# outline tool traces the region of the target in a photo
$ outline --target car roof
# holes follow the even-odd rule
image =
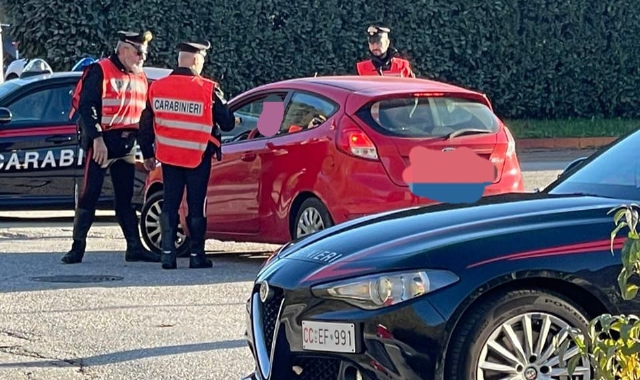
[[[469,89],[442,82],[420,78],[414,78],[382,76],[368,76],[347,75],[343,76],[331,76],[309,77],[291,79],[260,86],[263,90],[282,88],[293,86],[301,88],[309,84],[331,87],[354,93],[359,93],[365,95],[382,95],[390,93],[405,92],[453,92],[480,95],[480,93]]]
[[[44,74],[31,76],[20,78],[13,79],[9,81],[4,81],[16,84],[22,86],[34,82],[47,79],[67,78],[72,77],[78,77],[83,73],[79,72],[75,72],[69,71],[67,72],[55,72],[51,74]]]
[[[37,81],[48,79],[52,80],[60,78],[69,78],[80,77],[83,73],[80,71],[60,71],[58,72],[54,72],[51,74],[45,74],[37,75],[21,78],[14,79],[10,81],[10,82],[20,86],[28,84]],[[143,67],[145,73],[149,79],[155,80],[163,77],[167,75],[172,71],[171,69],[154,67]]]

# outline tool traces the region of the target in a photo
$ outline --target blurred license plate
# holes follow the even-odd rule
[[[355,336],[355,327],[353,323],[338,323],[328,322],[302,321],[303,349],[308,350],[334,352],[340,352],[353,353],[356,351]]]

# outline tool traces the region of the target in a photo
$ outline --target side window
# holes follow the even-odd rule
[[[263,102],[265,98],[261,98],[261,99],[255,101],[247,104],[242,107],[235,112],[239,113],[245,116],[248,116],[259,117],[262,111],[262,108]]]
[[[320,125],[337,111],[338,107],[336,104],[317,96],[305,93],[296,93],[292,96],[286,111],[285,116],[279,134],[286,134],[314,128]]]
[[[234,115],[239,122],[231,132],[223,132],[223,137],[225,134],[230,135],[237,135],[243,132],[257,128],[257,123],[263,108],[263,103],[267,96],[271,95],[273,94],[267,94],[234,110]],[[285,94],[275,94],[281,98],[284,103]]]
[[[15,101],[7,107],[12,112],[12,123],[42,123],[59,124],[70,123],[69,118],[69,114],[72,94],[76,85],[69,84],[61,86],[43,89],[30,93]]]
[[[565,178],[557,184],[553,184],[549,192],[553,194],[588,193],[610,198],[630,199],[636,201],[640,200],[640,150],[638,146],[640,142],[640,131],[635,133],[618,142],[614,147],[601,152],[594,159],[572,173],[568,173]]]

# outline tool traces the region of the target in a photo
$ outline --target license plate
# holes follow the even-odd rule
[[[340,352],[353,353],[356,351],[355,336],[355,325],[352,323],[336,323],[330,322],[302,321],[303,349],[308,350],[332,352]]]

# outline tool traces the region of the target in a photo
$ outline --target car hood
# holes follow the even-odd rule
[[[486,254],[505,255],[522,248],[514,239],[535,239],[536,234],[554,234],[561,228],[575,228],[577,223],[613,223],[612,215],[606,215],[610,209],[626,202],[621,200],[584,196],[567,195],[561,196],[542,193],[519,193],[485,197],[472,205],[440,204],[399,210],[358,219],[335,226],[284,246],[272,261],[281,261],[280,267],[292,262],[298,262],[300,280],[317,282],[347,276],[371,273],[385,269],[396,269],[422,267],[435,264],[434,255],[445,253],[449,261],[465,266],[474,261],[487,259]],[[528,245],[538,247],[547,243],[539,235],[540,241]],[[456,260],[450,260],[453,254],[457,255]]]

